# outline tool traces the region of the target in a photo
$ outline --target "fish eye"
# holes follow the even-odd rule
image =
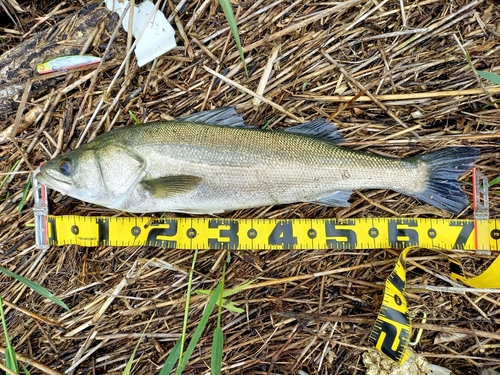
[[[68,176],[72,173],[73,169],[73,166],[71,161],[67,159],[64,159],[60,161],[59,166],[59,171],[64,175]]]

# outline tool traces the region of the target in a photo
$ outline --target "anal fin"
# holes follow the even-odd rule
[[[326,206],[343,207],[347,207],[351,206],[348,200],[354,191],[345,191],[341,190],[343,191],[337,191],[330,195],[326,197],[316,199],[311,203],[316,203],[321,204]]]

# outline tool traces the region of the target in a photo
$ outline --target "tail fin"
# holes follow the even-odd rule
[[[415,195],[416,198],[422,201],[455,214],[459,213],[468,206],[469,201],[465,193],[461,190],[461,186],[457,180],[461,175],[471,169],[474,163],[478,158],[480,154],[479,149],[470,147],[453,147],[432,152],[415,158],[420,161],[424,162],[430,166],[429,172],[430,172],[426,189],[421,193]]]

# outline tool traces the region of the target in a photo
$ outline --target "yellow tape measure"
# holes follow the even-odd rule
[[[403,363],[410,358],[411,353],[408,349],[409,342],[411,334],[411,321],[406,300],[404,294],[406,283],[406,276],[405,263],[407,254],[413,248],[407,248],[401,254],[399,259],[390,275],[386,281],[383,302],[380,311],[369,338],[369,342],[385,354],[398,363]]]
[[[402,364],[412,356],[411,351],[409,349],[409,341],[412,333],[411,318],[409,314],[407,302],[404,296],[406,284],[406,270],[405,268],[406,258],[409,252],[416,249],[422,249],[419,247],[410,247],[403,250],[390,276],[386,279],[383,301],[377,318],[369,337],[369,342],[379,350],[396,362]],[[462,265],[457,259],[448,258],[449,264],[450,277],[456,281],[460,281],[469,286],[476,288],[500,288],[500,279],[498,275],[500,271],[500,257],[497,257],[489,267],[478,276],[467,278]]]
[[[60,246],[74,243],[83,246],[137,246],[141,245],[185,249],[221,249],[244,250],[273,249],[362,249],[385,248],[405,248],[411,246],[446,249],[481,250],[491,250],[498,251],[500,247],[500,220],[477,221],[473,220],[386,218],[328,219],[230,219],[208,218],[175,218],[153,219],[146,217],[106,217],[54,216],[48,215],[44,224],[45,244]],[[480,230],[488,236],[477,236],[480,227],[487,227],[486,231]]]

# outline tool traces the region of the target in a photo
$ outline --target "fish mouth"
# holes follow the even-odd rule
[[[51,177],[50,178],[43,174],[43,173],[40,167],[38,167],[33,173],[33,177],[39,182],[44,185],[50,188],[59,192],[64,195],[67,195],[67,191],[63,186],[64,182],[62,181],[58,181],[57,178]]]

